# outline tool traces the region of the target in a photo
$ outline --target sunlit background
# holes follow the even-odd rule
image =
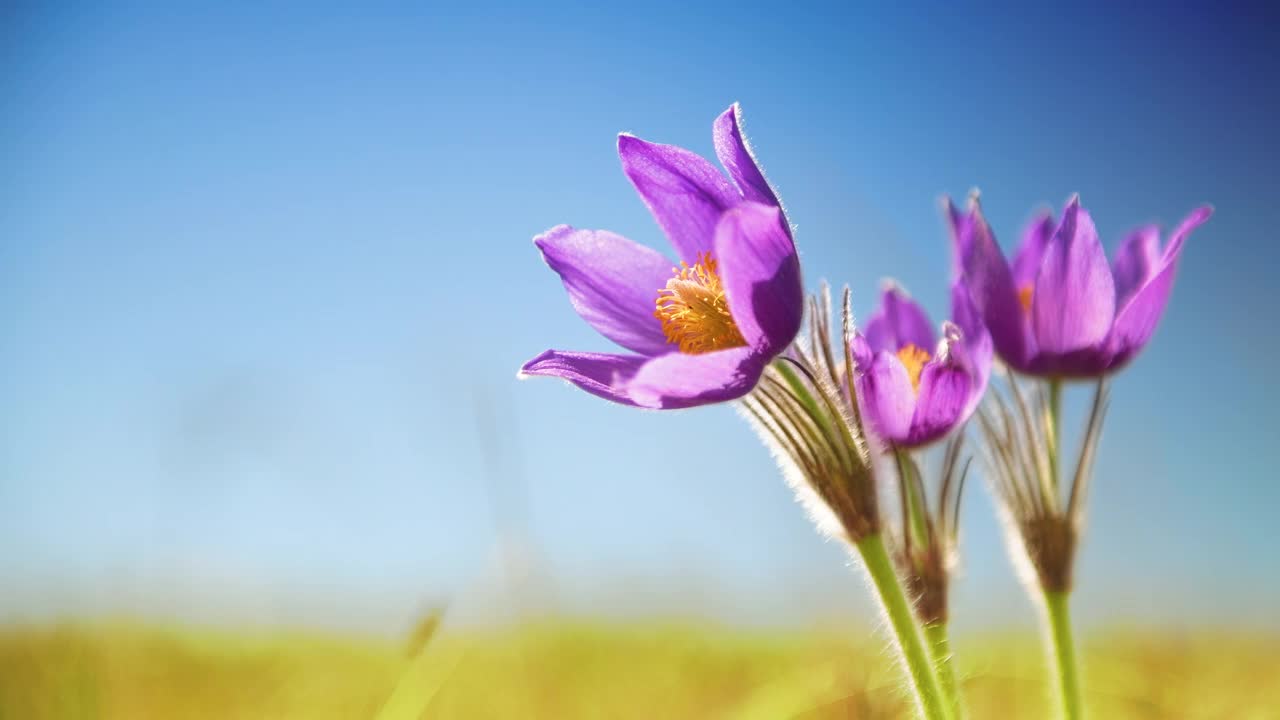
[[[1122,626],[1181,633],[1221,627],[1276,632],[1280,585],[1275,563],[1277,310],[1280,210],[1280,19],[1273,10],[1062,5],[1044,11],[929,5],[911,7],[642,3],[614,7],[429,3],[415,5],[202,7],[173,4],[6,4],[0,16],[0,622],[13,626],[111,618],[227,628],[296,628],[402,638],[434,607],[462,627],[547,615],[620,620],[673,616],[762,629],[879,622],[844,549],[815,533],[747,425],[728,406],[662,414],[616,407],[550,379],[517,380],[520,363],[548,348],[610,350],[576,314],[529,239],[556,223],[611,230],[666,251],[665,240],[619,168],[614,137],[623,130],[712,156],[711,120],[739,100],[749,135],[794,224],[807,283],[851,284],[859,315],[873,308],[882,278],[895,277],[944,320],[950,256],[937,201],[979,187],[998,238],[1009,248],[1033,210],[1080,192],[1110,249],[1129,228],[1154,219],[1169,227],[1205,201],[1217,211],[1186,247],[1173,299],[1153,343],[1117,381],[1078,569],[1077,613],[1085,630]],[[954,593],[956,634],[1033,630],[1036,617],[1010,570],[986,488],[973,482],[963,502],[963,571]],[[1077,422],[1087,390],[1070,393],[1069,422]]]

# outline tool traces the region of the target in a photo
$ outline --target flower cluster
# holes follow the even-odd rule
[[[1081,714],[1066,602],[1087,487],[1109,395],[1105,380],[1132,361],[1150,340],[1168,302],[1185,240],[1212,214],[1209,206],[1193,210],[1161,248],[1159,228],[1145,225],[1126,236],[1109,263],[1089,213],[1072,196],[1057,220],[1045,213],[1029,224],[1010,264],[1003,254],[974,194],[964,210],[945,202],[955,259],[948,320],[935,327],[926,310],[892,282],[882,292],[879,305],[859,329],[845,288],[836,329],[826,286],[806,302],[792,228],[742,132],[739,108],[734,104],[713,122],[714,147],[724,173],[693,152],[623,134],[617,139],[622,168],[674,249],[677,261],[611,232],[558,225],[533,239],[547,264],[558,274],[578,315],[628,353],[547,350],[522,366],[521,375],[557,377],[612,402],[652,409],[677,409],[735,400],[824,529],[844,540],[861,559],[885,612],[923,717],[958,718],[965,713],[947,639],[947,587],[956,563],[960,495],[971,465],[964,452],[967,421],[977,417],[979,454],[1006,525],[1011,547],[1046,612],[1065,716]],[[1074,472],[1064,471],[1060,416],[1062,385],[1069,380],[1094,380],[1093,404]],[[901,519],[886,523],[880,493],[896,494]],[[928,454],[941,445],[941,463],[928,463]]]

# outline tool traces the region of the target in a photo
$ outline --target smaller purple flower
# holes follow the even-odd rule
[[[993,354],[992,342],[962,281],[955,282],[951,291],[953,322],[943,323],[940,341],[924,309],[899,288],[891,284],[883,292],[880,306],[870,317],[863,333],[856,335],[851,345],[857,368],[855,380],[860,408],[873,433],[884,442],[899,448],[917,447],[936,441],[966,421],[973,414],[988,384]]]
[[[1186,238],[1212,215],[1212,207],[1198,207],[1175,229],[1162,251],[1158,228],[1146,225],[1126,236],[1109,266],[1093,221],[1076,196],[1070,198],[1057,224],[1048,212],[1034,220],[1027,229],[1011,265],[1006,261],[975,197],[967,214],[959,211],[948,201],[948,214],[953,233],[958,272],[972,292],[972,298],[993,338],[995,349],[1007,365],[1020,372],[1047,377],[1097,377],[1117,371],[1134,358],[1151,338],[1170,297],[1177,265]]]
[[[603,353],[548,350],[524,364],[520,374],[559,377],[594,395],[622,404],[659,409],[676,409],[736,399],[752,391],[767,364],[792,342],[801,324],[803,297],[798,258],[789,227],[776,196],[763,176],[741,131],[737,104],[718,117],[712,126],[716,153],[728,173],[728,178],[700,156],[679,147],[650,143],[625,133],[617,139],[623,169],[676,251],[678,266],[658,252],[610,232],[557,226],[533,239],[548,265],[560,276],[573,307],[588,324],[631,353]]]

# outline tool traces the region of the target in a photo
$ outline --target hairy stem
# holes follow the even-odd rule
[[[952,717],[945,701],[932,663],[914,619],[912,607],[894,571],[890,557],[880,533],[873,533],[857,541],[856,545],[881,602],[896,640],[896,644],[910,677],[912,688],[920,715],[927,720],[948,720]]]
[[[1046,590],[1044,596],[1055,668],[1056,685],[1062,709],[1062,717],[1066,720],[1078,720],[1083,717],[1083,712],[1079,680],[1068,604],[1069,592]]]
[[[899,474],[901,500],[904,508],[903,531],[908,541],[908,550],[913,542],[924,546],[929,540],[927,512],[924,502],[917,491],[918,487],[913,465],[907,451],[895,448],[894,454]]]
[[[964,712],[954,666],[947,625],[945,622],[924,625],[924,633],[936,669],[941,691],[953,717],[959,720],[964,717]]]
[[[1048,381],[1049,392],[1048,447],[1052,486],[1056,495],[1059,491],[1061,486],[1060,458],[1061,454],[1060,450],[1061,434],[1060,428],[1061,410],[1062,380],[1058,378],[1053,378]]]

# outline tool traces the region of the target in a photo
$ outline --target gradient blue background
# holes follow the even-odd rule
[[[795,221],[807,279],[852,284],[860,315],[872,309],[881,277],[896,276],[942,319],[949,260],[937,199],[979,186],[999,237],[1008,247],[1033,209],[1080,192],[1110,247],[1131,226],[1156,219],[1169,226],[1203,201],[1218,212],[1187,246],[1174,298],[1154,342],[1117,382],[1079,567],[1079,610],[1087,623],[1273,624],[1280,595],[1275,563],[1277,291],[1280,214],[1280,25],[1274,12],[1213,8],[1128,11],[1082,6],[1045,11],[929,6],[852,10],[842,6],[634,4],[616,9],[436,4],[327,9],[305,4],[234,10],[163,4],[6,6],[0,21],[0,605],[3,620],[126,613],[205,621],[402,629],[427,605],[450,601],[465,612],[527,608],[612,614],[684,612],[755,624],[864,615],[870,606],[840,547],[814,533],[746,425],[727,407],[658,415],[615,407],[550,380],[516,381],[518,365],[545,348],[610,349],[573,311],[529,238],[556,223],[611,229],[659,248],[666,242],[620,171],[613,138],[623,130],[711,155],[711,119],[740,100],[756,150]],[[955,593],[960,628],[1031,623],[1033,616],[1006,562],[988,493],[976,482],[965,500],[964,575]]]

